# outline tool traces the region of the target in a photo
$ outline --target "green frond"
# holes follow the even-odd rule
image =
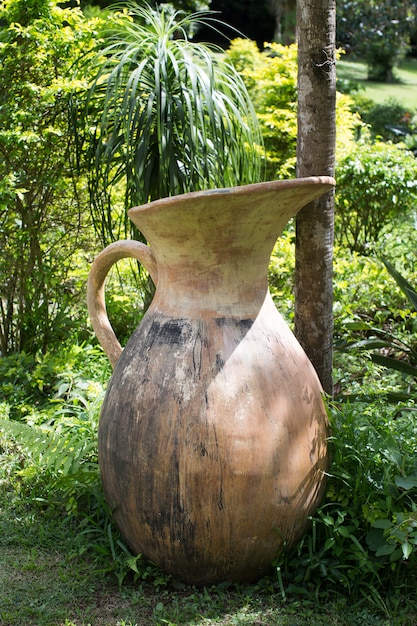
[[[49,424],[31,425],[11,420],[0,420],[0,430],[13,438],[18,446],[26,452],[32,464],[45,471],[63,477],[76,474],[82,470],[88,471],[97,469],[97,463],[94,459],[96,455],[96,439],[86,437],[83,428],[77,429],[72,422],[72,428],[67,431],[61,423],[55,428]]]
[[[118,217],[108,211],[113,186],[121,182],[125,187],[125,209],[159,198],[206,188],[233,186],[259,181],[261,177],[261,135],[253,105],[243,82],[236,70],[226,62],[220,52],[208,46],[192,42],[187,34],[191,26],[211,19],[211,12],[200,12],[190,15],[129,4],[120,6],[120,11],[104,38],[105,42],[95,60],[96,72],[88,93],[80,125],[86,129],[87,159],[89,163],[92,201],[97,210],[96,219],[113,239]],[[126,212],[121,219],[126,220]]]

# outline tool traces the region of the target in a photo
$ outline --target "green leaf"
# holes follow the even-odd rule
[[[387,347],[387,341],[379,338],[372,337],[367,339],[361,340],[347,345],[347,349],[360,349],[367,350],[385,348]]]
[[[402,552],[403,550],[403,555],[404,559],[408,559],[413,550],[413,546],[407,541],[401,545]]]
[[[335,539],[333,537],[329,537],[326,541],[324,545],[324,551],[326,551],[333,547],[335,543]]]
[[[393,435],[389,434],[387,436],[379,438],[377,441],[377,444],[381,454],[391,463],[397,466],[398,469],[401,470],[402,462],[402,455],[397,441]]]
[[[390,557],[390,561],[391,563],[395,561],[397,561],[402,558],[402,551],[400,547],[398,547],[391,553]]]
[[[380,529],[374,530],[369,532],[366,537],[366,541],[370,549],[375,552],[379,549],[386,544],[386,540],[382,531]]]
[[[386,543],[386,544],[379,548],[375,553],[376,557],[392,555],[396,549],[396,548],[395,544],[390,544]]]
[[[403,360],[385,356],[378,354],[372,354],[371,358],[374,363],[384,366],[384,367],[398,371],[404,374],[410,375],[417,379],[417,368],[406,361]]]
[[[407,490],[417,487],[417,476],[408,476],[402,477],[398,476],[395,478],[395,482],[396,486],[402,489]]]
[[[395,280],[400,288],[407,297],[414,308],[417,312],[417,294],[412,286],[395,268],[387,259],[383,258],[382,260],[387,269],[391,275]]]
[[[383,529],[387,529],[391,527],[392,527],[392,523],[390,520],[386,519],[376,519],[372,524],[372,525],[374,528]]]
[[[343,537],[348,537],[351,535],[353,528],[354,527],[350,527],[340,526],[337,530],[339,534]]]
[[[367,330],[372,330],[372,326],[368,323],[363,321],[343,321],[343,325],[345,329],[352,330],[356,330],[360,331]]]
[[[409,300],[413,306],[416,311],[417,311],[417,292],[415,291],[411,288],[406,288],[405,292]]]

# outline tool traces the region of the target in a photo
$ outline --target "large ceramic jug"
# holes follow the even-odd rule
[[[327,464],[327,421],[320,383],[310,361],[275,307],[268,290],[267,275],[270,253],[285,224],[301,207],[332,188],[334,180],[324,176],[199,192],[159,200],[130,210],[129,217],[145,236],[149,246],[133,241],[116,242],[107,247],[96,259],[89,275],[88,304],[93,327],[114,368],[103,406],[99,428],[99,460],[105,495],[117,525],[134,553],[140,553],[175,577],[196,585],[226,581],[255,580],[267,573],[275,556],[298,539],[322,495]],[[127,255],[139,259],[149,271],[156,284],[154,300],[123,351],[107,319],[104,297],[104,280],[112,264]]]

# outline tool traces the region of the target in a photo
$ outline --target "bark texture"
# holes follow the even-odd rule
[[[298,64],[298,130],[297,153],[297,177],[304,177],[314,175],[334,175],[335,157],[335,107],[336,89],[335,46],[336,0],[298,0],[297,10]],[[333,318],[332,313],[333,288],[332,283],[334,208],[334,192],[330,191],[302,209],[297,216],[296,225],[295,315],[295,334],[315,367],[325,391],[332,396],[332,371]]]

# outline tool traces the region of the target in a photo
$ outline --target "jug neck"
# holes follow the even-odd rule
[[[158,282],[155,295],[152,303],[152,307],[168,315],[175,315],[179,317],[200,317],[205,314],[209,314],[214,317],[252,317],[256,315],[263,303],[268,293],[267,270],[267,263],[260,268],[253,265],[249,267],[245,262],[238,265],[226,261],[222,264],[203,267],[198,262],[163,266],[159,263]],[[250,269],[245,273],[245,268]]]
[[[262,304],[268,291],[267,278],[269,261],[275,242],[288,222],[301,207],[333,187],[334,180],[325,176],[300,179],[262,183],[233,188],[195,192],[158,200],[129,210],[129,216],[148,241],[157,264],[158,278],[155,306],[167,306],[170,299],[191,304],[198,309],[210,306],[221,314],[236,308],[242,311],[253,311]]]

